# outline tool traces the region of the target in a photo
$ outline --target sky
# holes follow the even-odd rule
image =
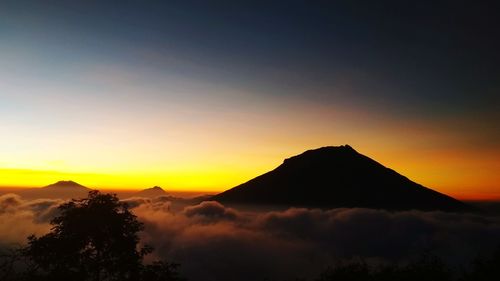
[[[489,3],[472,3],[464,1],[351,1],[147,1],[2,1],[0,7],[0,186],[43,186],[59,180],[73,180],[90,187],[129,189],[159,185],[168,190],[222,191],[244,182],[281,164],[283,159],[313,148],[346,144],[423,185],[462,199],[500,199],[500,46],[498,8]]]

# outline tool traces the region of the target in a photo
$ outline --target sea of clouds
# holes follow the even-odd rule
[[[409,211],[395,212],[356,208],[344,208],[328,210],[295,208],[281,211],[243,211],[227,207],[212,201],[207,201],[172,212],[171,203],[165,197],[153,198],[131,198],[125,200],[145,226],[145,230],[141,234],[142,242],[154,246],[155,252],[147,258],[151,260],[161,258],[181,264],[181,272],[190,280],[218,280],[282,280],[287,278],[315,276],[330,264],[343,259],[362,258],[369,262],[402,262],[413,259],[426,252],[437,255],[451,264],[467,263],[479,253],[485,253],[494,249],[500,242],[500,217],[477,214]],[[0,195],[0,242],[3,247],[26,242],[26,237],[31,234],[42,235],[50,230],[50,221],[58,212],[57,207],[63,200],[46,199],[26,200],[15,194]]]

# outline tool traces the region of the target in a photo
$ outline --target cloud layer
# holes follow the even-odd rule
[[[0,245],[6,245],[25,242],[27,236],[34,234],[38,235],[46,233],[50,229],[49,222],[58,212],[57,206],[63,202],[62,200],[54,199],[46,199],[24,200],[18,195],[14,194],[6,194],[0,196]]]
[[[216,202],[208,201],[173,212],[169,201],[161,197],[155,199],[133,198],[125,200],[146,227],[142,234],[142,241],[156,247],[151,259],[160,258],[180,263],[182,272],[190,280],[256,280],[314,276],[328,265],[340,259],[361,257],[369,261],[405,261],[416,257],[426,251],[431,251],[451,263],[462,263],[482,252],[490,250],[500,242],[500,218],[473,214],[459,214],[436,212],[422,212],[414,211],[398,212],[364,209],[336,209],[330,210],[308,209],[289,209],[284,211],[246,212],[226,207]],[[2,243],[22,243],[30,233],[41,234],[48,231],[50,218],[57,214],[57,205],[63,201],[39,199],[27,201],[14,194],[0,195],[0,239]]]
[[[222,205],[216,202],[204,202],[198,205],[186,207],[182,212],[175,213],[161,211],[156,201],[137,206],[134,211],[146,225],[143,240],[154,246],[159,257],[177,261],[182,264],[183,270],[191,280],[260,280],[264,277],[278,279],[315,275],[325,267],[339,259],[362,257],[369,261],[402,261],[416,258],[427,250],[438,255],[451,263],[463,263],[500,242],[500,219],[493,217],[488,217],[476,214],[456,214],[452,213],[408,211],[404,212],[389,212],[381,210],[361,209],[336,209],[330,210],[308,209],[289,209],[285,211],[257,212],[242,212]]]

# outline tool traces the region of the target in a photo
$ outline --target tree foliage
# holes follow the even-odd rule
[[[428,254],[424,254],[417,260],[406,265],[402,266],[395,264],[380,265],[379,267],[370,266],[362,260],[345,263],[341,262],[333,267],[328,269],[320,275],[321,276],[314,281],[399,281],[403,280],[408,281],[420,281],[424,280],[435,281],[452,281],[452,274],[449,268],[439,259],[435,256]]]
[[[22,256],[26,258],[28,262],[27,279],[34,280],[116,281],[139,280],[180,280],[175,265],[160,261],[150,265],[143,265],[143,257],[152,251],[152,247],[146,246],[139,247],[139,238],[138,233],[145,227],[129,209],[126,203],[120,202],[115,194],[103,194],[97,191],[91,191],[87,198],[67,202],[59,207],[60,215],[51,220],[52,228],[50,233],[40,237],[30,236],[26,247],[22,249]]]
[[[498,247],[492,255],[488,257],[479,257],[475,259],[469,271],[464,272],[463,276],[460,279],[460,281],[481,281],[500,280],[500,247]]]

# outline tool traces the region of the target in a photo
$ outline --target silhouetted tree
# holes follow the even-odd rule
[[[159,281],[180,280],[185,280],[180,277],[177,269],[179,265],[178,264],[168,263],[161,261],[157,261],[153,263],[145,266],[142,271],[141,280],[148,281]]]
[[[363,281],[372,280],[372,276],[370,267],[363,261],[354,261],[352,262],[340,262],[324,271],[316,281]]]
[[[26,278],[30,280],[72,280],[79,281],[148,280],[156,276],[162,280],[179,280],[175,265],[161,262],[150,265],[143,265],[143,257],[152,251],[152,247],[146,246],[138,248],[139,239],[138,234],[143,228],[143,224],[138,221],[135,215],[131,213],[126,203],[120,202],[116,195],[110,194],[103,194],[97,191],[91,191],[88,197],[80,200],[73,200],[60,206],[60,215],[54,218],[51,222],[53,226],[51,232],[41,237],[29,236],[28,244],[22,251],[22,255],[28,259],[29,264]]]
[[[498,247],[494,253],[489,257],[479,257],[474,260],[471,267],[470,271],[464,273],[460,281],[481,281],[500,280],[500,247]]]
[[[22,256],[20,254],[19,247],[15,247],[17,248],[3,249],[0,252],[0,280],[7,281],[14,280],[19,277],[16,274],[15,268],[15,264],[18,263]]]
[[[452,280],[452,276],[451,271],[445,263],[440,259],[438,257],[428,253],[424,253],[417,261],[410,263],[404,267],[400,268],[397,273],[400,280],[412,281],[431,280],[448,281]]]
[[[391,264],[381,265],[377,267],[371,266],[362,261],[341,262],[323,272],[315,281],[402,281],[420,281],[424,280],[433,281],[448,281],[452,280],[452,275],[445,263],[435,256],[428,254],[424,254],[419,259],[404,266],[396,264]]]

